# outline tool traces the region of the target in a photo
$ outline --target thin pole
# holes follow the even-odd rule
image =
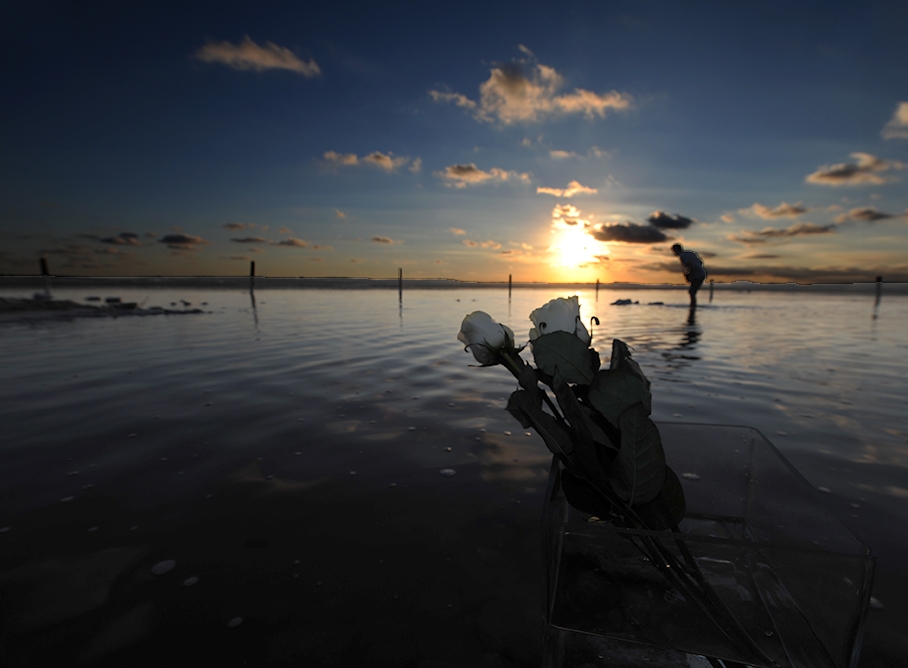
[[[512,286],[512,276],[513,275],[509,274],[508,286],[508,290],[509,300],[511,296]]]
[[[48,297],[50,294],[50,281],[48,267],[46,259],[42,257],[40,260],[40,264],[43,278],[44,276],[45,293]]]
[[[876,294],[875,305],[879,305],[881,299],[882,281],[882,276],[876,276]]]
[[[596,283],[596,299],[598,299],[598,295],[600,284],[600,279],[597,278]]]
[[[255,276],[255,261],[251,261],[250,264],[250,278],[254,278]]]
[[[398,280],[399,296],[399,300],[402,301],[402,268],[398,268]]]
[[[710,278],[710,286],[709,301],[712,302],[713,298],[713,288],[714,280]]]

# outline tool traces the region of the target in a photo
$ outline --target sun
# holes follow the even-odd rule
[[[565,224],[553,231],[555,238],[550,248],[553,258],[553,266],[563,271],[594,268],[601,264],[601,258],[609,254],[607,246],[591,237],[587,232],[582,224],[569,225]]]

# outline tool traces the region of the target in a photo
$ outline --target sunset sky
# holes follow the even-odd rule
[[[23,3],[0,14],[0,274],[36,274],[39,256],[47,258],[52,273],[72,275],[245,275],[254,259],[258,275],[396,277],[476,280],[683,283],[671,245],[677,241],[700,254],[715,281],[796,282],[908,281],[908,2],[490,2],[478,3],[197,3],[135,2]]]

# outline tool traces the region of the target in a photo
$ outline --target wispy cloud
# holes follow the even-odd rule
[[[409,157],[397,156],[390,152],[386,153],[375,151],[364,156],[360,157],[352,153],[344,154],[333,151],[327,151],[323,155],[326,164],[333,167],[354,166],[363,164],[377,167],[387,172],[392,172],[411,161]],[[421,159],[417,157],[414,163],[421,167]]]
[[[794,218],[808,211],[808,207],[803,206],[801,202],[790,204],[783,202],[776,207],[772,208],[755,202],[751,207],[745,209],[741,209],[739,213],[746,214],[751,213],[763,219],[774,219],[788,217]]]
[[[843,163],[822,167],[806,177],[806,182],[810,183],[834,186],[853,185],[879,185],[896,181],[899,179],[893,176],[881,176],[880,173],[893,169],[904,169],[906,165],[897,161],[881,159],[867,153],[857,152],[849,155],[857,161],[853,163]]]
[[[476,108],[476,102],[459,93],[444,92],[435,90],[431,90],[429,93],[433,100],[437,102],[452,102],[461,107],[472,110]]]
[[[572,151],[560,150],[550,150],[549,154],[551,158],[558,160],[578,157],[578,154]]]
[[[494,167],[487,171],[481,170],[474,163],[468,164],[458,164],[447,166],[444,171],[435,172],[436,176],[443,179],[447,185],[457,188],[463,188],[469,185],[477,185],[492,182],[499,182],[518,181],[526,183],[530,181],[530,174],[504,170]]]
[[[597,189],[585,186],[581,184],[577,181],[573,180],[564,188],[537,187],[537,194],[547,194],[559,197],[569,198],[578,194],[594,194],[599,193]]]
[[[268,243],[267,239],[260,237],[241,237],[239,238],[231,238],[230,241],[237,243]]]
[[[412,164],[407,168],[413,173],[420,173],[422,168],[422,160],[419,156],[413,160]]]
[[[489,240],[482,242],[477,242],[469,239],[465,239],[462,243],[467,246],[474,248],[483,248],[487,249],[498,250],[502,248],[501,244],[493,240]]]
[[[687,229],[694,223],[694,219],[677,214],[672,215],[659,211],[654,211],[647,219],[650,225],[660,229]]]
[[[231,223],[227,223],[222,225],[223,228],[236,231],[241,230],[247,229],[255,227],[255,223],[248,223],[235,222]]]
[[[599,241],[612,241],[616,242],[649,244],[662,242],[669,239],[661,230],[654,226],[629,222],[625,223],[609,223],[590,229],[589,234]]]
[[[410,158],[404,157],[393,157],[392,154],[386,154],[376,151],[362,158],[364,163],[373,165],[389,172],[394,170],[408,162]]]
[[[748,244],[764,243],[770,240],[780,240],[800,236],[836,233],[836,224],[819,225],[807,222],[793,224],[786,228],[776,228],[768,227],[758,231],[745,230],[736,235],[729,235],[728,239],[741,243]]]
[[[579,224],[585,226],[589,226],[589,221],[581,218],[581,211],[573,205],[569,204],[558,204],[553,208],[551,216],[553,224],[557,229],[560,225],[575,226]]]
[[[859,221],[874,222],[884,220],[908,217],[908,211],[904,214],[893,214],[882,212],[873,207],[864,207],[862,208],[855,208],[836,217],[836,223],[841,224],[851,221]]]
[[[192,251],[197,250],[197,246],[209,244],[210,242],[200,237],[181,233],[169,234],[162,237],[158,241],[167,245],[167,247],[173,250],[184,251]]]
[[[882,130],[880,135],[885,139],[895,139],[897,138],[908,139],[908,101],[899,102],[893,116]]]
[[[344,212],[339,209],[335,209],[335,216],[339,219],[343,219],[347,217],[345,212]]]
[[[298,238],[288,237],[289,238],[272,243],[272,245],[291,247],[305,248],[309,248],[309,243],[306,241]]]
[[[728,214],[724,214],[721,216],[721,220],[726,223],[731,223],[735,222],[735,219],[733,215]]]
[[[139,240],[140,235],[135,233],[126,232],[122,232],[118,235],[99,239],[100,243],[119,245],[141,246],[142,244]]]
[[[614,91],[599,93],[579,88],[569,92],[560,92],[564,87],[564,79],[553,67],[539,63],[530,50],[521,45],[521,50],[526,57],[490,69],[490,78],[479,86],[480,95],[478,103],[457,92],[430,91],[430,95],[435,101],[452,102],[461,107],[471,111],[477,120],[489,122],[497,121],[502,124],[538,122],[551,117],[576,114],[589,119],[604,118],[609,111],[627,109],[633,102],[631,95]]]
[[[398,243],[400,242],[389,237],[383,236],[372,236],[371,241],[375,243],[388,245]]]
[[[465,235],[466,231],[460,228],[456,228],[452,227],[453,228],[449,228],[450,232],[455,235]]]
[[[271,69],[280,69],[292,71],[309,78],[317,76],[322,72],[317,63],[311,59],[306,62],[299,59],[291,50],[266,41],[264,46],[259,46],[246,35],[241,43],[233,44],[227,41],[219,42],[210,41],[196,51],[195,57],[204,62],[222,64],[237,70],[246,71],[261,71]]]
[[[351,153],[347,154],[343,154],[333,151],[326,151],[323,156],[324,160],[331,165],[336,166],[353,166],[359,164],[359,159],[356,154]]]

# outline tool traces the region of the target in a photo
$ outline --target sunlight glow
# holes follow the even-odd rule
[[[549,249],[552,256],[552,267],[558,270],[559,274],[566,276],[579,270],[591,270],[598,271],[604,268],[603,263],[609,254],[607,245],[592,238],[587,232],[583,220],[572,225],[559,221],[553,225],[552,233],[555,239]]]

